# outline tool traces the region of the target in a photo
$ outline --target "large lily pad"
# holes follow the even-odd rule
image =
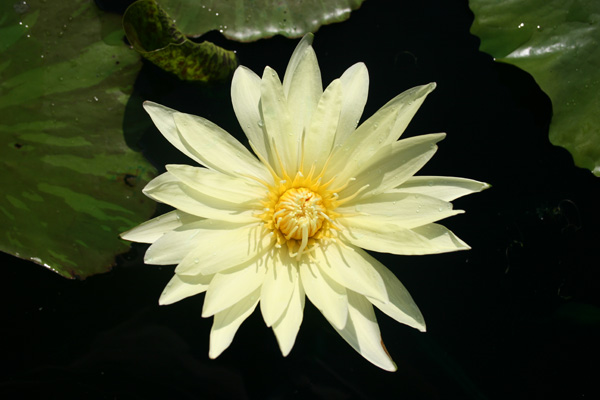
[[[140,54],[161,68],[174,74],[182,80],[197,81],[206,81],[225,78],[230,75],[237,66],[237,60],[234,52],[226,50],[207,41],[200,43],[195,43],[186,38],[173,21],[154,0],[138,0],[127,9],[123,17],[123,25],[129,41]]]
[[[573,156],[576,165],[590,169],[596,176],[600,176],[600,53],[600,3],[596,0],[516,0],[508,1],[486,0],[470,0],[470,7],[476,16],[471,31],[481,38],[481,50],[493,55],[496,60],[516,65],[531,74],[552,100],[553,116],[550,128],[550,141],[569,150]]]
[[[196,37],[213,30],[219,30],[229,39],[245,42],[273,36],[278,34],[291,38],[300,37],[309,32],[314,32],[322,25],[343,21],[348,18],[352,10],[358,9],[364,0],[203,0],[158,0],[170,16],[175,19],[179,27],[186,35]]]
[[[119,238],[118,234],[144,220],[153,213],[154,204],[143,197],[140,189],[156,173],[139,153],[131,151],[125,144],[122,128],[125,106],[141,64],[138,55],[123,44],[119,16],[101,13],[90,0],[73,0],[66,2],[30,0],[26,2],[2,1],[0,7],[0,182],[2,188],[0,199],[0,250],[31,260],[67,277],[83,277],[108,270],[112,265],[116,254],[127,251],[128,245]]]

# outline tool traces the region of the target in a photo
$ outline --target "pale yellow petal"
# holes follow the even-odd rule
[[[214,229],[205,229],[199,234],[199,238],[195,242],[195,246],[178,265],[175,271],[178,275],[194,276],[200,274],[209,275],[235,267],[245,263],[250,265],[263,256],[271,249],[275,242],[273,235],[269,235],[261,224],[257,223],[240,226],[224,222],[208,220],[209,223],[213,223]]]
[[[204,166],[234,176],[245,174],[264,180],[271,179],[268,171],[244,146],[228,133],[213,123],[201,117],[182,113],[178,113],[173,115],[183,143],[192,151]]]
[[[435,88],[435,84],[431,84],[415,87],[403,92],[385,105],[371,117],[357,128],[336,150],[328,167],[329,175],[324,176],[327,180],[339,173],[338,182],[345,183],[348,178],[355,176],[357,172],[364,168],[380,149],[396,141],[400,136],[428,94]]]
[[[308,45],[299,56],[297,65],[293,70],[289,69],[284,77],[284,93],[287,100],[288,108],[293,114],[293,118],[290,119],[290,127],[293,137],[300,137],[305,129],[307,129],[311,122],[311,118],[316,108],[323,91],[320,72],[316,56],[312,47]]]
[[[289,175],[293,177],[297,171],[301,142],[301,133],[293,132],[291,128],[290,115],[286,99],[284,95],[282,85],[276,72],[268,66],[263,72],[261,88],[261,99],[260,108],[264,126],[270,140],[272,149],[276,153],[277,161],[272,167],[276,172],[281,173],[281,167],[279,161],[283,163],[284,170]]]
[[[339,218],[338,221],[347,229],[342,232],[345,240],[358,247],[378,252],[402,255],[412,255],[435,254],[469,249],[468,245],[457,238],[448,230],[440,225],[430,224],[412,229],[407,229],[391,223],[372,221],[367,221],[356,218]]]
[[[360,62],[355,64],[346,70],[340,78],[342,86],[342,106],[338,125],[335,137],[335,145],[340,145],[346,141],[356,128],[360,119],[366,103],[368,95],[369,78],[368,71],[364,63]]]
[[[261,91],[261,79],[256,73],[243,66],[239,66],[236,70],[233,77],[231,87],[231,95],[234,112],[244,132],[255,151],[259,154],[266,160],[272,162],[269,140],[264,130],[264,126],[260,113],[259,106]]]
[[[212,328],[210,333],[209,356],[212,359],[218,357],[231,343],[237,331],[245,319],[252,314],[259,300],[259,288],[240,300],[232,306],[215,314]]]
[[[175,147],[180,151],[198,163],[202,163],[193,150],[189,149],[187,145],[183,143],[181,137],[174,120],[173,115],[179,113],[179,112],[168,107],[149,101],[145,101],[143,105],[145,109],[148,113],[156,126],[166,139]]]
[[[304,261],[300,265],[300,276],[303,288],[310,301],[314,304],[331,324],[341,329],[346,325],[348,305],[348,301],[346,293],[346,289],[321,271],[317,265]]]
[[[304,171],[306,172],[314,167],[318,175],[328,158],[332,148],[339,120],[342,103],[342,89],[340,80],[334,80],[327,88],[319,100],[305,135],[303,145],[304,150],[303,157]]]
[[[266,275],[266,269],[262,260],[258,260],[249,265],[244,264],[230,270],[215,274],[208,288],[204,301],[202,313],[202,317],[209,317],[232,306],[239,301],[248,295],[261,287]]]
[[[165,287],[159,300],[159,305],[166,305],[174,303],[191,296],[202,293],[206,291],[213,276],[205,276],[201,275],[193,277],[185,277],[174,275],[170,281]]]
[[[382,277],[385,283],[389,301],[383,302],[376,299],[368,298],[369,301],[387,315],[399,322],[407,325],[424,332],[426,328],[424,319],[418,307],[407,290],[397,277],[386,267],[382,264],[378,262],[373,262],[373,266]]]
[[[408,193],[416,193],[434,197],[447,201],[451,201],[457,198],[473,193],[479,192],[490,187],[490,185],[486,183],[464,178],[440,176],[415,176],[410,178],[398,187],[396,191]]]
[[[177,264],[186,257],[188,253],[194,249],[202,237],[203,228],[210,221],[202,218],[202,220],[184,225],[172,231],[165,233],[150,246],[146,252],[144,261],[148,264],[165,265]]]
[[[152,243],[162,236],[164,234],[177,228],[186,223],[194,222],[201,218],[183,212],[179,210],[175,210],[164,214],[147,221],[136,227],[119,235],[124,239],[130,241],[144,243]]]
[[[184,165],[167,165],[166,168],[168,172],[172,174],[179,180],[191,188],[206,195],[229,202],[236,203],[242,203],[252,206],[259,206],[261,200],[268,192],[266,187],[253,180],[246,178],[227,175],[217,171],[199,167],[195,167]]]
[[[314,253],[315,261],[319,266],[321,270],[338,283],[347,288],[367,296],[379,299],[384,302],[387,301],[386,287],[381,277],[371,264],[372,258],[360,249],[347,245],[341,245],[333,242],[327,245],[320,246]]]
[[[291,297],[298,280],[298,271],[296,262],[283,262],[282,257],[288,261],[289,257],[285,256],[282,251],[275,251],[271,256],[266,258],[267,268],[267,273],[261,289],[261,294],[260,307],[263,318],[267,326],[270,327],[279,319],[289,304]]]
[[[284,357],[289,354],[294,344],[301,324],[303,319],[303,313],[305,302],[305,293],[299,278],[294,283],[294,288],[293,293],[289,302],[281,317],[273,324],[272,328],[277,339],[278,344]]]
[[[188,186],[183,183],[171,173],[167,172],[152,180],[142,191],[149,197],[155,200],[169,205],[190,214],[201,217],[227,221],[241,223],[252,223],[258,220],[255,216],[255,208],[250,205],[230,202],[207,195],[197,191]]]
[[[366,223],[370,221],[387,222],[409,229],[431,223],[464,212],[461,210],[454,210],[451,203],[426,195],[411,193],[406,193],[395,190],[386,192],[353,202],[350,202],[348,206],[340,207],[335,211],[349,219],[356,219],[361,220]]]
[[[354,180],[344,189],[339,194],[341,199],[363,189],[361,195],[352,201],[356,202],[369,196],[385,192],[401,184],[411,177],[427,163],[437,150],[436,143],[445,137],[444,132],[413,137],[395,142],[381,149],[367,162],[360,166],[349,160],[348,168],[341,173],[340,176],[347,175],[348,179],[352,176]],[[348,174],[346,170],[352,170],[357,174],[353,176]]]
[[[339,334],[360,354],[366,359],[375,365],[387,371],[396,371],[397,367],[384,347],[376,317],[372,306],[365,297],[352,291],[348,291],[348,321],[345,327],[341,329],[334,327]]]
[[[430,241],[432,245],[441,248],[447,248],[447,251],[464,250],[468,250],[471,248],[465,242],[460,239],[452,232],[447,228],[438,224],[434,223],[411,229],[412,231],[420,235]]]
[[[299,41],[288,63],[284,76],[283,87],[286,98],[289,92],[293,77],[296,69],[304,57],[308,48],[311,47],[314,39],[314,35],[312,33],[308,33]]]

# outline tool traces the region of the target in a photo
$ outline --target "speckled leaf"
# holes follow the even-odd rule
[[[209,0],[159,0],[159,2],[176,21],[180,29],[188,36],[198,36],[213,30],[219,30],[229,39],[245,42],[266,38],[279,34],[291,38],[300,37],[309,32],[314,32],[322,25],[343,21],[349,18],[351,11],[358,9],[364,0]]]
[[[141,188],[156,172],[139,153],[131,151],[125,144],[122,129],[125,105],[140,67],[139,56],[123,44],[119,16],[101,13],[90,0],[73,0],[66,2],[29,0],[25,2],[2,1],[0,7],[0,183],[2,190],[0,197],[0,250],[40,264],[66,277],[84,277],[111,269],[115,255],[128,250],[128,244],[119,239],[118,233],[134,226],[152,215],[155,205],[141,194]]]
[[[508,1],[486,0],[470,0],[470,7],[476,16],[471,31],[481,38],[481,50],[490,54],[500,61],[516,65],[531,74],[552,100],[553,116],[550,128],[550,141],[569,150],[573,156],[576,165],[590,169],[596,176],[600,176],[600,53],[600,2],[596,0],[516,0]]]
[[[128,39],[135,49],[146,58],[161,68],[174,74],[183,80],[196,81],[206,81],[225,78],[237,67],[237,60],[234,52],[226,50],[209,42],[195,43],[187,39],[177,28],[173,21],[159,6],[154,0],[138,0],[129,7],[123,17],[123,25]]]

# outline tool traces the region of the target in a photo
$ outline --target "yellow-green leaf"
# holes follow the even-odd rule
[[[182,80],[197,81],[206,81],[225,78],[237,67],[237,60],[234,52],[226,50],[209,42],[195,43],[186,38],[177,28],[174,22],[154,0],[138,0],[127,9],[123,17],[123,25],[128,39],[134,48],[147,59],[166,71],[173,73]]]

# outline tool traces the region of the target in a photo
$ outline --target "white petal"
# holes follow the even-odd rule
[[[357,63],[346,70],[340,79],[342,84],[342,107],[335,139],[335,145],[344,143],[349,136],[356,128],[360,119],[366,103],[368,95],[369,79],[368,71],[364,63]]]
[[[283,251],[274,252],[274,256],[267,258],[267,273],[261,289],[261,295],[260,308],[266,325],[270,327],[280,318],[287,307],[298,280],[298,271],[297,262],[285,262],[277,255]]]
[[[382,222],[363,220],[356,218],[340,218],[337,220],[347,228],[343,233],[344,238],[355,246],[374,251],[402,255],[413,255],[434,254],[469,249],[469,246],[456,237],[448,230],[440,225],[430,224],[412,229],[403,228],[395,224]]]
[[[346,174],[346,170],[352,169],[356,172],[355,179],[343,190],[339,194],[341,198],[351,195],[362,188],[368,186],[354,202],[367,197],[378,194],[398,186],[411,177],[428,162],[437,150],[436,143],[445,137],[444,132],[413,137],[395,142],[383,148],[374,155],[370,161],[359,167],[350,160],[347,169],[341,172],[340,176]]]
[[[193,277],[185,277],[174,275],[163,291],[158,303],[161,305],[166,305],[174,303],[186,298],[206,291],[213,276],[205,276],[201,275]]]
[[[146,252],[144,261],[148,264],[165,265],[176,264],[183,260],[188,253],[193,250],[201,239],[204,226],[210,221],[204,219],[184,225],[172,231],[165,233],[150,246]]]
[[[339,207],[336,212],[350,219],[356,219],[363,220],[366,224],[370,221],[385,222],[389,222],[408,229],[428,224],[463,212],[462,210],[453,210],[451,203],[432,197],[424,195],[411,193],[404,193],[396,190],[393,190],[383,193],[353,202],[348,206]]]
[[[209,275],[235,267],[245,263],[251,266],[271,248],[275,241],[273,235],[268,235],[261,224],[238,225],[229,223],[208,220],[209,223],[213,222],[214,229],[205,229],[199,234],[194,247],[179,264],[175,270],[176,274],[191,276],[200,274]]]
[[[278,320],[274,323],[272,327],[278,342],[281,351],[284,357],[288,355],[294,344],[301,324],[303,319],[303,313],[305,302],[305,294],[299,278],[294,283],[294,288],[293,293],[286,309]]]
[[[292,131],[290,123],[290,116],[288,107],[278,75],[272,68],[266,67],[262,76],[260,109],[265,129],[272,144],[273,150],[281,161],[286,172],[293,177],[297,170],[301,134]],[[278,161],[273,167],[278,173],[282,172]]]
[[[384,303],[376,299],[370,298],[368,300],[386,314],[397,321],[424,332],[425,330],[425,321],[418,307],[407,290],[394,274],[386,267],[375,260],[372,265],[382,277],[385,283],[389,301]]]
[[[310,126],[305,135],[303,146],[304,148],[303,161],[305,171],[309,170],[313,165],[318,175],[328,158],[332,148],[339,120],[342,103],[342,91],[340,80],[334,80],[327,88],[319,100],[318,104],[310,122]]]
[[[145,101],[143,105],[145,109],[151,117],[155,125],[167,140],[180,151],[192,159],[199,163],[203,162],[198,158],[196,154],[183,143],[180,135],[174,120],[173,115],[178,113],[178,111],[172,109],[150,101]]]
[[[147,221],[136,227],[119,235],[124,239],[130,241],[144,243],[152,243],[162,236],[162,235],[179,227],[184,224],[197,221],[200,218],[189,214],[176,210],[164,214]]]
[[[212,328],[210,334],[209,357],[213,359],[219,356],[231,343],[238,329],[243,322],[255,309],[259,299],[259,290],[257,289],[232,306],[216,314],[215,314]]]
[[[381,277],[371,264],[372,257],[368,256],[365,252],[358,248],[342,246],[336,243],[332,243],[326,246],[320,246],[314,254],[315,259],[321,270],[338,283],[347,288],[367,296],[378,299],[384,302],[387,301],[387,294],[385,289],[385,285]]]
[[[236,176],[241,173],[250,175],[263,180],[271,178],[269,172],[244,146],[228,133],[208,120],[197,116],[176,112],[173,116],[183,142],[189,150],[194,152],[201,164],[209,168],[231,175]]]
[[[293,76],[298,65],[301,61],[305,54],[307,48],[312,47],[312,43],[314,39],[314,35],[312,33],[308,33],[303,37],[297,45],[289,61],[285,72],[283,85],[284,87],[284,94],[287,96],[289,92]]]
[[[447,201],[451,201],[457,198],[473,193],[479,192],[490,187],[490,185],[486,183],[464,178],[439,176],[415,176],[410,178],[397,188],[397,192],[416,193],[434,197]]]
[[[304,130],[308,128],[312,115],[315,110],[323,92],[320,71],[315,53],[312,47],[309,45],[299,57],[297,65],[295,69],[289,73],[286,71],[283,87],[289,109],[293,114],[293,118],[290,119],[290,126],[293,137],[300,137]]]
[[[231,94],[234,111],[239,122],[242,128],[253,148],[266,160],[273,161],[270,157],[270,146],[267,135],[265,134],[260,114],[259,105],[261,93],[261,78],[252,71],[242,65],[236,69],[233,77],[231,87]]]
[[[232,306],[259,288],[262,284],[266,275],[266,269],[262,260],[258,260],[249,265],[244,264],[231,270],[215,274],[211,282],[207,291],[203,306],[202,317],[208,317]]]
[[[167,165],[165,168],[179,180],[188,186],[197,191],[215,198],[234,203],[245,203],[255,205],[259,205],[262,198],[266,195],[267,191],[266,187],[255,181],[245,178],[227,175],[220,172],[204,168],[184,165]]]
[[[317,265],[303,261],[300,265],[300,275],[303,288],[310,301],[316,306],[331,324],[341,329],[346,325],[348,305],[348,302],[345,288],[333,280],[326,274],[322,273],[320,269]]]
[[[386,104],[370,118],[359,126],[341,145],[333,155],[328,170],[332,171],[330,176],[325,176],[326,181],[341,171],[338,182],[344,183],[367,165],[374,155],[382,148],[396,141],[400,136],[428,94],[436,87],[434,83],[427,85],[415,87],[404,92]]]
[[[143,190],[144,194],[155,200],[172,206],[187,213],[201,217],[243,223],[252,223],[258,220],[255,216],[255,207],[244,204],[229,202],[196,191],[184,184],[171,173],[166,172],[151,181]]]
[[[384,347],[377,321],[371,304],[363,296],[348,290],[348,322],[343,330],[334,326],[337,332],[360,354],[366,359],[375,365],[387,371],[396,371],[397,367]]]
[[[445,248],[452,249],[446,251],[465,250],[471,249],[469,246],[452,232],[444,226],[433,223],[421,227],[413,228],[412,231],[424,237],[434,245],[439,248]]]

